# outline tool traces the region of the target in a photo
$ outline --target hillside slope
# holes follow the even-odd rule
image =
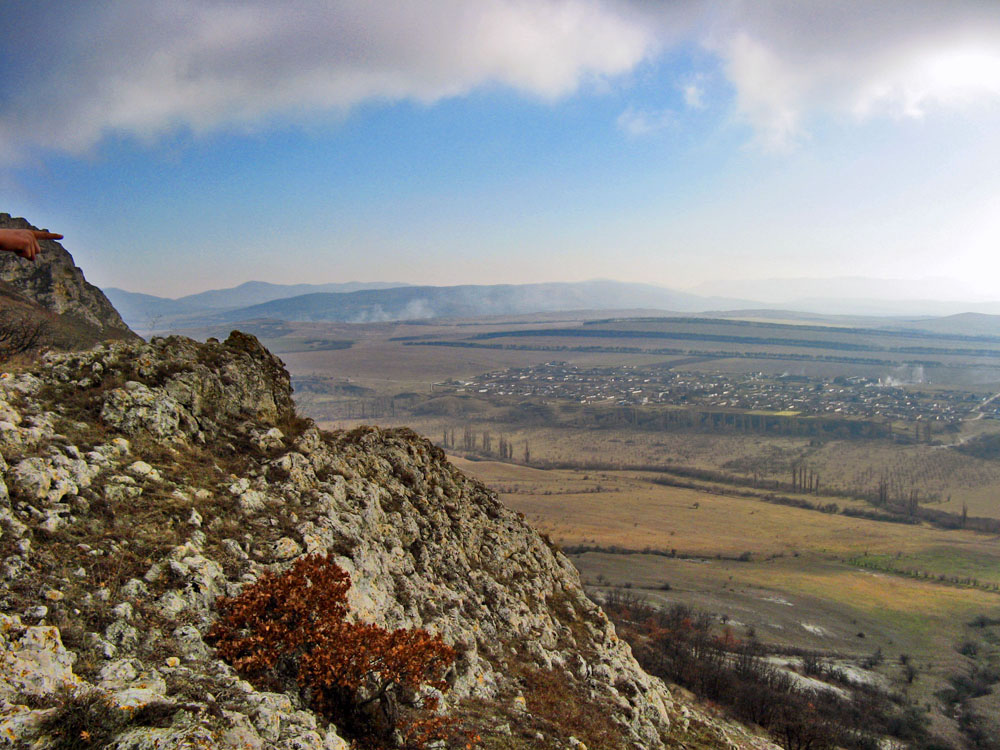
[[[60,732],[77,732],[60,747],[81,747],[148,748],[345,748],[342,733],[310,711],[294,684],[273,685],[270,693],[244,680],[205,643],[204,635],[218,616],[217,600],[313,551],[331,556],[351,577],[351,616],[386,627],[425,628],[442,636],[460,654],[449,674],[445,706],[487,748],[562,748],[765,747],[765,742],[675,701],[663,684],[642,672],[602,611],[585,596],[573,565],[484,486],[464,476],[429,442],[406,430],[359,429],[349,433],[323,433],[293,412],[288,373],[254,338],[234,332],[224,343],[172,338],[137,344],[111,343],[86,352],[47,355],[33,370],[0,376],[0,743],[54,747]]]

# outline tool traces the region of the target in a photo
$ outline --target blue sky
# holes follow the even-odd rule
[[[521,282],[612,278],[692,289],[716,280],[858,275],[913,279],[942,276],[941,295],[1000,296],[1000,128],[1000,7],[994,2],[682,2],[661,4],[623,0],[461,0],[308,2],[40,3],[14,1],[0,9],[0,148],[0,208],[67,235],[64,243],[94,283],[172,297],[256,279],[281,283],[386,280],[436,284]]]

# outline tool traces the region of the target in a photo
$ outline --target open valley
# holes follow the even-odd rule
[[[831,669],[852,671],[908,697],[941,736],[960,737],[954,718],[960,704],[986,717],[1000,715],[1000,699],[991,693],[969,697],[953,687],[963,675],[991,673],[1000,662],[1000,565],[1000,461],[996,460],[1000,379],[1000,339],[984,333],[948,334],[826,326],[728,320],[591,323],[580,317],[352,325],[290,324],[284,335],[268,341],[291,367],[300,406],[329,429],[373,423],[413,427],[444,448],[460,468],[498,491],[504,501],[571,555],[593,599],[624,592],[656,607],[686,606],[711,615],[718,631],[761,640],[778,661],[802,672],[802,654],[813,654]],[[323,350],[307,340],[352,341],[344,348]],[[786,342],[764,340],[775,333]]]

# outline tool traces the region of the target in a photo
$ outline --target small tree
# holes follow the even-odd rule
[[[217,603],[223,615],[211,628],[207,636],[221,656],[249,678],[264,686],[280,686],[287,679],[294,679],[310,705],[337,725],[339,731],[371,748],[393,747],[393,736],[398,729],[407,748],[423,748],[427,742],[449,737],[454,722],[435,714],[438,698],[421,695],[424,685],[445,692],[449,686],[442,678],[457,654],[438,637],[420,629],[387,630],[376,625],[346,622],[346,595],[351,585],[349,575],[326,556],[316,554],[301,557],[283,575],[265,574],[235,597],[221,597]]]
[[[49,327],[46,321],[37,318],[26,312],[17,312],[9,308],[5,308],[0,313],[0,362],[15,355],[30,352],[45,344],[49,333]]]

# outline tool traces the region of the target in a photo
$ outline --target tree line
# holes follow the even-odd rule
[[[512,439],[501,433],[497,437],[495,441],[492,433],[486,430],[477,433],[470,425],[466,425],[462,431],[460,441],[456,436],[455,428],[444,428],[440,445],[447,450],[454,450],[458,449],[486,456],[493,456],[503,460],[511,461],[515,460],[515,445]],[[531,457],[529,441],[524,439],[520,454],[525,464],[530,463]]]
[[[740,638],[729,628],[716,629],[713,616],[678,603],[663,611],[632,592],[613,589],[605,597],[603,607],[629,644],[641,666],[649,673],[682,686],[724,708],[739,720],[763,727],[785,750],[815,750],[834,748],[873,750],[883,746],[883,738],[893,738],[913,748],[950,747],[929,733],[927,713],[900,693],[889,693],[870,685],[853,683],[840,670],[830,669],[814,654],[804,654],[801,670],[837,683],[840,690],[805,688],[786,670],[768,661],[766,649],[752,633]]]

